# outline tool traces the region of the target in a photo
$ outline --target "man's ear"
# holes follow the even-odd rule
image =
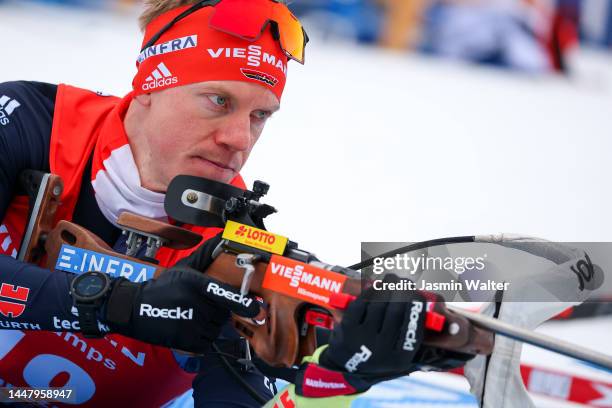
[[[151,94],[147,93],[148,94],[143,94],[135,96],[134,99],[135,101],[144,107],[149,107],[151,104]]]

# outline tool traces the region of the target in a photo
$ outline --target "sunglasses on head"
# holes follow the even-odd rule
[[[262,35],[269,24],[273,35],[279,43],[282,50],[287,57],[303,64],[305,56],[305,47],[309,40],[307,35],[300,22],[291,12],[286,5],[275,0],[202,0],[180,14],[158,31],[142,48],[141,52],[153,45],[176,23],[204,7],[215,7],[209,23],[211,28],[233,35],[248,41],[255,41]]]

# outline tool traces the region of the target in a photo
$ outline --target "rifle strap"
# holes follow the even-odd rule
[[[268,377],[273,378],[278,378],[286,381],[290,383],[294,384],[299,370],[298,368],[272,367],[256,356],[253,356],[253,363],[261,373]]]

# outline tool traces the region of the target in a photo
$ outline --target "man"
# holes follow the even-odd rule
[[[244,389],[229,375],[210,346],[221,334],[220,351],[236,360],[245,349],[227,323],[230,311],[250,318],[260,313],[257,301],[237,303],[206,289],[213,280],[202,273],[211,263],[219,229],[185,226],[209,240],[195,251],[160,250],[156,259],[170,269],[155,280],[131,275],[110,279],[104,274],[81,269],[79,277],[61,270],[51,271],[15,260],[27,220],[27,200],[16,193],[19,173],[29,168],[61,175],[65,185],[56,219],[71,220],[89,229],[120,253],[127,245],[117,226],[118,216],[125,211],[165,220],[164,193],[171,179],[180,174],[198,175],[244,188],[239,173],[269,118],[279,107],[289,59],[304,62],[305,31],[284,5],[272,0],[235,0],[207,1],[149,0],[141,20],[145,34],[131,93],[121,99],[71,87],[29,82],[0,83],[0,319],[0,371],[0,386],[63,387],[76,390],[74,403],[85,406],[160,406],[186,391],[193,382],[196,406],[255,406],[272,397],[266,377],[255,371],[240,372]],[[319,349],[294,375],[294,385],[278,395],[279,404],[304,406],[326,404],[344,405],[375,383],[409,373],[423,335],[424,313],[412,315],[408,303],[394,302],[386,295],[372,304],[361,298],[351,305],[342,324],[335,327],[328,347]],[[417,346],[403,349],[403,337],[415,338]],[[200,359],[189,359],[173,349],[196,353]],[[416,294],[409,299],[423,304],[422,296]],[[183,367],[199,373],[196,378]]]

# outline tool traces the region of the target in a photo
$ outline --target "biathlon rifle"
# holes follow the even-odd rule
[[[193,225],[223,228],[223,238],[214,255],[215,259],[206,272],[211,277],[241,289],[242,296],[248,293],[261,297],[265,306],[265,321],[262,325],[234,316],[234,326],[249,341],[259,358],[273,367],[291,367],[315,351],[323,334],[342,318],[343,311],[362,290],[360,271],[324,263],[289,239],[265,230],[263,219],[277,210],[258,200],[268,192],[268,184],[256,181],[252,191],[240,189],[226,184],[191,176],[178,176],[171,182],[166,195],[166,211],[173,220]],[[21,260],[40,264],[52,270],[84,272],[95,258],[100,265],[104,259],[128,263],[130,273],[142,273],[154,278],[165,271],[154,259],[157,250],[163,246],[176,250],[192,248],[201,241],[201,236],[181,227],[129,213],[122,213],[117,222],[127,236],[128,251],[125,255],[116,253],[100,238],[87,229],[68,221],[54,219],[61,187],[61,179],[52,175],[53,184],[41,190],[35,215],[30,223],[33,227]],[[425,345],[472,355],[492,353],[493,334],[471,324],[468,319],[447,309],[443,302],[430,303],[426,318]],[[144,256],[135,258],[139,249],[144,243],[147,247]],[[80,261],[75,263],[68,260],[76,255]]]
[[[441,245],[461,243],[487,243],[515,249],[549,260],[558,265],[568,262],[575,262],[580,272],[575,272],[580,288],[587,280],[590,284],[602,278],[602,269],[591,264],[588,256],[584,251],[536,238],[504,234],[445,238],[415,243],[363,261],[347,268],[322,262],[311,253],[298,248],[297,243],[265,230],[263,219],[277,210],[258,201],[270,189],[266,183],[255,181],[252,191],[242,190],[232,186],[192,176],[178,176],[171,182],[166,197],[165,206],[167,214],[180,221],[191,224],[224,228],[221,242],[216,251],[216,259],[206,272],[217,279],[241,288],[241,294],[254,293],[264,298],[268,304],[268,319],[265,326],[259,326],[240,318],[235,319],[236,327],[253,345],[259,357],[271,365],[286,366],[300,363],[303,356],[310,355],[317,347],[316,327],[329,329],[342,318],[342,312],[359,293],[364,283],[358,270],[372,265],[374,259]],[[582,360],[612,370],[612,357],[499,321],[493,318],[452,307],[439,301],[429,303],[426,317],[425,346],[474,355],[492,353],[494,342],[493,333]]]
[[[329,329],[342,318],[343,311],[361,292],[363,285],[359,269],[368,265],[365,261],[348,268],[327,264],[285,237],[266,231],[262,220],[277,210],[259,201],[269,190],[268,184],[256,181],[252,191],[197,177],[179,175],[170,184],[166,195],[165,208],[170,217],[180,222],[201,226],[223,228],[222,239],[215,252],[215,260],[206,271],[210,276],[241,289],[242,296],[250,293],[263,298],[266,312],[265,325],[234,316],[235,327],[250,343],[260,359],[272,366],[289,367],[300,363],[303,357],[312,354],[316,348],[320,328]],[[201,236],[183,228],[125,212],[119,218],[118,223],[128,237],[128,250],[126,255],[116,253],[97,236],[84,228],[67,221],[59,221],[53,229],[51,219],[35,221],[32,225],[42,226],[31,234],[35,238],[29,247],[40,248],[43,244],[46,251],[46,266],[52,270],[62,263],[62,254],[75,248],[133,263],[149,271],[151,276],[157,276],[165,270],[153,258],[162,245],[174,249],[194,248],[201,240]],[[443,302],[432,302],[428,304],[424,344],[431,347],[474,355],[493,352],[493,332],[604,366],[612,367],[610,360],[559,349],[554,339],[536,340],[510,329],[497,327],[492,319],[477,317],[454,308],[447,308]],[[474,237],[460,237],[422,242],[394,251],[398,253],[442,244],[479,241]],[[41,202],[51,206],[54,212],[58,203],[56,194],[54,200],[41,198]],[[144,242],[147,248],[144,257],[134,258]],[[504,243],[488,236],[479,242]],[[46,215],[44,204],[38,211],[38,218]],[[24,253],[23,260],[31,260],[33,251]],[[58,189],[46,188],[46,195],[56,193]],[[54,186],[62,184],[54,177]],[[389,253],[380,256],[393,256]]]
[[[360,293],[364,284],[358,270],[328,264],[318,259],[314,254],[299,248],[296,242],[265,230],[263,219],[276,212],[274,208],[259,201],[269,190],[269,185],[260,181],[255,182],[252,191],[201,178],[189,176],[178,176],[170,184],[166,195],[165,208],[168,215],[174,219],[188,224],[223,228],[222,240],[212,256],[216,259],[206,271],[209,276],[241,289],[242,296],[250,293],[263,298],[267,310],[266,323],[261,325],[236,317],[234,321],[236,329],[250,342],[259,357],[270,365],[288,367],[300,363],[303,357],[312,354],[316,348],[319,329],[332,329],[334,324],[341,320],[343,312]],[[444,302],[430,302],[426,317],[425,344],[432,347],[474,355],[491,353],[493,346],[493,334],[475,326],[466,318],[446,308]]]

